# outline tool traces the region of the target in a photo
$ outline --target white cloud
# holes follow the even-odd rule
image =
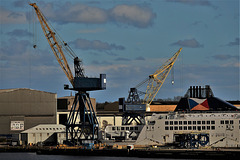
[[[111,10],[110,14],[114,21],[119,22],[125,23],[131,25],[142,28],[144,28],[152,24],[152,21],[156,15],[148,8],[139,6],[137,5],[118,5]]]

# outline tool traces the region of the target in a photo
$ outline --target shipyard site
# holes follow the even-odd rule
[[[85,59],[76,54],[70,46],[73,42],[68,43],[59,36],[58,29],[62,31],[63,29],[55,28],[47,19],[49,18],[44,14],[47,10],[39,7],[37,3],[28,3],[28,7],[32,9],[31,13],[36,19],[41,31],[39,34],[48,46],[58,68],[65,77],[66,82],[61,86],[63,91],[68,91],[65,96],[59,97],[58,93],[46,91],[40,89],[26,88],[21,87],[0,89],[0,153],[30,152],[39,155],[64,155],[106,157],[170,158],[175,159],[237,159],[240,155],[240,100],[226,100],[215,95],[215,88],[219,91],[212,81],[208,83],[199,85],[200,80],[200,76],[196,76],[199,80],[194,84],[187,84],[183,94],[171,99],[161,99],[157,96],[166,83],[171,84],[172,89],[178,79],[173,75],[180,70],[173,67],[178,63],[184,63],[177,60],[188,46],[181,41],[178,49],[164,57],[157,67],[144,78],[135,80],[135,85],[126,90],[126,97],[119,97],[113,102],[99,102],[97,97],[92,97],[92,92],[104,92],[108,87],[108,79],[111,75],[99,72],[97,77],[88,76],[84,63]],[[123,60],[134,65],[133,60],[117,58],[119,61]],[[142,67],[150,67],[143,61],[138,61]],[[34,51],[39,47],[36,42],[31,46]],[[86,40],[82,40],[77,43],[90,45]],[[110,46],[123,50],[123,48],[112,43]],[[172,43],[169,48],[173,47],[177,44]],[[199,48],[203,48],[202,44],[197,44]],[[227,58],[221,55],[218,59]],[[230,47],[235,43],[224,46]],[[191,73],[192,78],[193,76],[198,73]],[[133,9],[138,8],[132,4]],[[71,62],[67,56],[71,56]],[[232,59],[237,57],[228,56]],[[48,14],[50,19],[52,14]]]

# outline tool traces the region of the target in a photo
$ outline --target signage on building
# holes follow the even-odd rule
[[[24,130],[24,121],[11,121],[11,130],[14,131]]]

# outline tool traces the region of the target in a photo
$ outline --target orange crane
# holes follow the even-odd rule
[[[69,88],[69,86],[65,85],[64,89],[69,89],[77,91],[67,122],[66,127],[66,142],[71,145],[86,145],[86,147],[91,148],[98,139],[98,121],[90,99],[88,91],[97,90],[101,90],[106,89],[106,74],[100,74],[100,78],[90,78],[85,76],[83,70],[82,66],[82,62],[76,55],[66,42],[64,42],[53,28],[49,26],[45,17],[36,4],[37,3],[32,3],[28,5],[30,5],[34,8],[40,23],[45,36],[57,60],[73,87],[74,88]],[[64,51],[70,55],[74,60],[75,77],[73,77],[72,73],[65,56]],[[78,121],[77,119],[81,119]]]

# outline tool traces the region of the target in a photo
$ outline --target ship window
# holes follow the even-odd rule
[[[170,130],[173,130],[173,127],[171,125]]]
[[[192,127],[190,126],[188,126],[188,130],[192,130]]]
[[[178,127],[176,126],[175,125],[174,130],[178,130]]]
[[[207,130],[210,130],[210,126],[207,126]]]
[[[235,122],[232,120],[230,120],[230,124],[233,124]]]
[[[202,121],[202,124],[205,124],[205,121]]]
[[[188,125],[191,125],[192,121],[188,121]]]
[[[165,121],[165,125],[168,125],[170,123],[167,121]]]
[[[112,127],[113,132],[115,129],[115,127]]]
[[[210,121],[207,121],[207,124],[210,124]]]
[[[225,120],[225,124],[229,124],[229,121],[227,120]]]
[[[178,125],[178,121],[174,121],[174,124],[177,125]]]
[[[187,121],[184,121],[184,125],[187,125]]]
[[[211,124],[215,124],[215,121],[211,121]]]
[[[201,126],[198,126],[198,130],[200,131],[201,130]]]
[[[214,130],[215,130],[215,126],[211,126],[211,129]]]
[[[169,130],[169,129],[168,125],[166,128],[165,126],[165,130]]]
[[[182,126],[179,126],[179,130],[182,130]]]
[[[182,121],[179,121],[179,125],[182,125]]]
[[[184,130],[187,130],[187,126],[184,126]]]
[[[170,121],[170,125],[173,125],[173,121]]]
[[[193,121],[193,124],[196,124],[196,121]]]
[[[201,121],[197,121],[197,124],[201,124]]]
[[[219,122],[222,124],[224,124],[224,121],[222,120]]]
[[[155,121],[149,121],[149,125],[154,125],[155,123]]]
[[[204,126],[202,126],[202,130],[205,130],[207,128]]]
[[[193,126],[193,130],[196,130],[196,126]]]

